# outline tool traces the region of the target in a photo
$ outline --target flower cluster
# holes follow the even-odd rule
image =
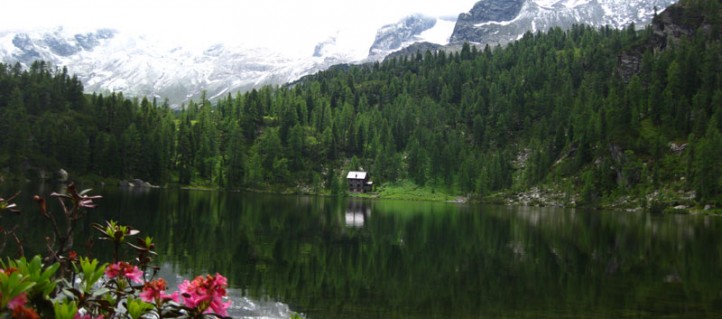
[[[108,266],[105,271],[105,275],[110,279],[113,279],[121,276],[135,283],[143,283],[143,272],[139,268],[128,263],[123,261],[119,262],[115,263]]]
[[[152,238],[138,239],[135,244],[126,242],[127,237],[136,235],[140,231],[113,221],[107,221],[105,225],[91,224],[102,234],[101,238],[112,242],[114,249],[114,263],[102,263],[96,259],[81,257],[72,248],[72,233],[79,218],[86,216],[84,210],[96,207],[93,200],[101,197],[87,195],[88,190],[79,192],[71,185],[64,194],[56,193],[50,195],[58,199],[67,225],[71,225],[66,232],[61,231],[54,214],[49,210],[44,198],[38,195],[33,198],[40,206],[41,215],[52,224],[56,240],[48,242],[49,254],[45,259],[38,255],[29,260],[23,257],[15,260],[0,260],[0,318],[28,319],[51,318],[61,319],[146,318],[218,318],[227,316],[231,301],[223,302],[227,297],[227,279],[220,274],[200,276],[191,281],[186,280],[178,286],[178,291],[168,294],[166,281],[161,278],[147,281],[148,277],[154,278],[158,267],[149,267],[155,254]],[[137,254],[132,262],[119,260],[121,250],[126,244]],[[15,211],[16,205],[10,202],[17,194],[9,199],[0,198],[0,212]],[[16,235],[0,228],[0,233],[16,239],[22,256],[22,246]],[[145,272],[154,269],[152,274]],[[0,252],[3,244],[0,240]]]
[[[167,285],[166,281],[162,278],[155,280],[151,281],[144,284],[142,291],[139,296],[144,302],[154,303],[159,306],[168,301],[173,301],[179,303],[178,292],[174,292],[174,293],[170,295],[166,293]]]
[[[26,306],[26,304],[28,301],[26,292],[21,294],[12,299],[7,305],[8,309],[12,310],[12,318],[39,319],[39,315],[35,311],[35,310],[31,308]]]
[[[227,316],[227,310],[231,305],[231,301],[223,302],[223,298],[226,296],[227,280],[224,276],[217,273],[214,275],[198,276],[192,281],[186,280],[179,285],[179,289],[184,299],[184,305],[197,310],[202,313],[214,313],[223,316]]]

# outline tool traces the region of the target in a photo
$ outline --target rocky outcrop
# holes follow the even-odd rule
[[[159,186],[153,185],[151,183],[144,181],[140,179],[133,179],[129,180],[122,180],[118,183],[120,187],[129,188],[159,188]]]
[[[722,37],[722,29],[718,28],[713,28],[710,22],[712,16],[716,15],[715,19],[719,19],[720,12],[708,12],[703,8],[701,4],[689,4],[687,0],[669,7],[659,14],[655,16],[652,22],[652,29],[654,37],[653,45],[660,49],[664,49],[667,45],[675,43],[684,37],[690,36],[696,32],[700,31],[708,35],[712,32],[718,32],[718,38]]]
[[[706,12],[699,7],[692,6],[685,1],[670,6],[660,13],[655,15],[651,23],[652,32],[652,36],[648,42],[640,44],[623,52],[619,56],[616,71],[618,76],[627,82],[635,75],[639,73],[642,57],[645,51],[650,49],[656,52],[664,50],[670,45],[680,41],[680,39],[690,36],[699,30],[708,35],[712,32],[719,32],[718,38],[722,38],[722,29],[718,28],[713,28],[709,22],[708,16],[711,12]],[[719,11],[716,15],[720,15]]]
[[[410,42],[414,42],[416,37],[425,31],[435,26],[437,22],[436,18],[429,17],[421,15],[412,15],[394,24],[385,25],[377,32],[375,40],[369,50],[369,56],[372,60],[382,58],[390,52],[396,51]]]
[[[483,0],[476,3],[469,13],[463,13],[459,15],[455,28],[451,37],[451,43],[468,42],[479,43],[484,42],[486,37],[496,31],[491,24],[486,25],[490,27],[483,28],[485,23],[503,22],[512,20],[518,16],[526,0]]]
[[[47,50],[59,56],[66,57],[76,54],[84,50],[89,51],[101,44],[100,40],[113,38],[115,32],[108,29],[101,29],[95,32],[80,34],[75,34],[72,38],[64,37],[62,28],[58,28],[57,30],[43,34],[42,38],[38,39],[33,39],[28,33],[18,33],[12,40],[13,45],[19,50],[14,55],[18,62],[24,63],[30,65],[34,60],[42,57],[38,50]]]
[[[480,0],[470,12],[459,15],[455,29],[451,37],[451,42],[456,44],[467,42],[479,45],[503,45],[519,39],[527,32],[545,32],[551,28],[569,29],[576,24],[584,24],[596,27],[609,26],[613,28],[624,28],[633,23],[639,26],[649,24],[654,14],[654,7],[663,8],[676,2],[676,0],[598,0],[592,1],[576,0]]]
[[[640,70],[642,58],[641,53],[632,51],[628,51],[626,52],[622,52],[618,57],[618,63],[617,72],[618,76],[622,78],[625,83],[628,83],[634,75],[638,74]]]

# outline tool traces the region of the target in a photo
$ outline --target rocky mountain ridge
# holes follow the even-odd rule
[[[265,85],[286,83],[307,74],[325,69],[332,65],[347,62],[350,58],[339,55],[319,55],[301,59],[286,56],[270,50],[259,48],[250,48],[217,44],[202,48],[195,48],[165,43],[156,39],[124,33],[116,30],[102,29],[92,32],[72,34],[61,28],[31,32],[0,33],[0,60],[5,63],[19,63],[27,67],[35,60],[43,60],[59,67],[67,66],[71,72],[77,75],[89,92],[123,92],[127,95],[169,98],[170,103],[177,106],[192,98],[198,97],[204,89],[209,97],[217,97],[231,92],[248,90]]]
[[[212,98],[269,84],[284,84],[337,64],[379,61],[390,55],[414,54],[418,51],[445,49],[457,50],[465,41],[480,46],[502,44],[519,39],[526,32],[544,31],[552,27],[566,28],[576,23],[584,23],[596,26],[607,25],[620,28],[632,23],[640,25],[649,23],[656,10],[660,10],[677,1],[667,0],[480,0],[468,12],[459,14],[457,18],[432,17],[413,13],[397,22],[380,27],[374,42],[370,44],[367,59],[361,59],[346,53],[337,47],[337,38],[332,36],[316,45],[315,50],[302,58],[266,49],[228,45],[220,43],[201,48],[193,48],[126,33],[118,30],[100,29],[88,32],[73,33],[62,28],[22,32],[0,32],[0,62],[27,65],[40,59],[60,67],[67,66],[70,72],[77,74],[89,92],[123,91],[126,95],[168,97],[172,105],[180,105],[204,91]]]
[[[631,24],[635,24],[639,27],[649,24],[656,13],[677,2],[677,0],[503,0],[479,0],[469,12],[460,14],[448,45],[442,49],[452,51],[459,50],[465,41],[479,47],[501,45],[520,39],[527,32],[544,32],[550,28],[557,27],[568,29],[575,24],[585,24],[599,27],[608,25],[614,28],[623,28]],[[417,43],[410,46],[392,55],[393,56],[411,54],[428,49],[430,45]]]
[[[608,25],[614,28],[623,28],[633,23],[641,26],[650,23],[656,11],[661,10],[676,2],[676,0],[560,0],[511,0],[507,1],[489,0],[483,0],[476,3],[470,12],[460,14],[454,31],[451,37],[451,42],[456,44],[467,42],[483,45],[505,44],[518,39],[527,31],[535,32],[539,31],[543,32],[553,27],[569,28],[575,24],[585,24],[595,26],[603,26]]]

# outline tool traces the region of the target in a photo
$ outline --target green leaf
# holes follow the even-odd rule
[[[55,316],[56,319],[73,319],[76,314],[78,310],[77,304],[73,301],[68,302],[67,301],[63,302],[57,302],[53,304]]]
[[[137,319],[154,308],[154,305],[145,302],[139,299],[137,299],[130,297],[132,298],[128,298],[127,305],[128,313],[132,319]]]
[[[88,258],[80,258],[80,264],[83,276],[84,285],[83,288],[85,293],[90,292],[92,288],[95,284],[103,275],[108,264],[106,263],[99,265],[99,261],[96,259],[91,260]]]

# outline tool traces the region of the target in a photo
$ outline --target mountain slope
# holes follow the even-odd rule
[[[135,177],[159,183],[222,185],[234,188],[295,188],[345,192],[342,170],[366,168],[377,186],[402,179],[430,189],[457,194],[512,197],[525,204],[649,207],[719,205],[722,201],[722,133],[722,99],[720,9],[718,1],[685,1],[690,7],[676,5],[658,15],[653,28],[615,30],[578,25],[567,31],[558,28],[522,39],[499,49],[425,53],[418,58],[330,68],[289,86],[251,91],[237,98],[221,99],[216,103],[194,103],[192,108],[176,112],[144,100],[82,95],[82,86],[63,72],[54,78],[41,66],[22,72],[0,63],[0,129],[0,166],[19,171],[33,166],[119,178]],[[642,57],[640,66],[631,68],[626,81],[619,70],[623,54]],[[528,195],[514,193],[529,189]]]
[[[150,38],[123,33],[119,31],[103,29],[92,32],[73,34],[59,28],[55,30],[0,34],[0,57],[4,63],[20,63],[28,67],[34,60],[44,60],[56,66],[66,66],[81,79],[88,91],[95,92],[120,91],[132,96],[155,96],[169,99],[171,104],[178,105],[206,90],[209,97],[216,97],[228,92],[243,91],[264,85],[285,83],[336,64],[351,60],[335,51],[332,55],[318,55],[300,59],[286,56],[270,50],[218,44],[203,48],[193,48],[176,45]]]
[[[460,14],[455,28],[451,37],[451,42],[457,44],[468,42],[483,45],[505,44],[521,38],[525,32],[545,31],[553,27],[568,29],[575,24],[585,24],[593,26],[601,26],[608,25],[614,28],[623,28],[633,23],[640,25],[649,24],[656,10],[661,10],[676,2],[676,0],[527,0],[482,0],[477,2],[470,12]]]
[[[448,18],[436,18],[417,14],[409,16],[394,24],[386,25],[379,29],[374,42],[369,50],[369,60],[380,60],[391,53],[402,49],[415,43],[424,42],[428,42],[441,45],[445,45],[449,43],[449,38],[455,26],[456,21]]]
[[[91,31],[74,32],[61,28],[19,32],[0,32],[0,61],[10,64],[19,63],[27,67],[35,60],[44,60],[59,67],[66,67],[79,77],[88,92],[122,92],[130,96],[149,96],[167,98],[172,105],[181,105],[205,90],[210,98],[271,84],[275,85],[287,83],[337,64],[351,64],[382,60],[390,54],[414,54],[418,51],[435,50],[447,45],[449,50],[457,50],[464,41],[476,44],[504,44],[521,38],[526,31],[544,31],[552,27],[569,28],[572,24],[607,25],[620,28],[632,23],[647,24],[657,8],[661,10],[675,0],[481,0],[467,13],[462,13],[456,18],[433,17],[415,14],[380,28],[373,43],[369,44],[368,57],[350,52],[347,47],[350,40],[337,34],[319,43],[311,53],[294,55],[273,50],[220,43],[203,47],[190,47],[165,40],[136,35],[119,30],[100,29]]]

